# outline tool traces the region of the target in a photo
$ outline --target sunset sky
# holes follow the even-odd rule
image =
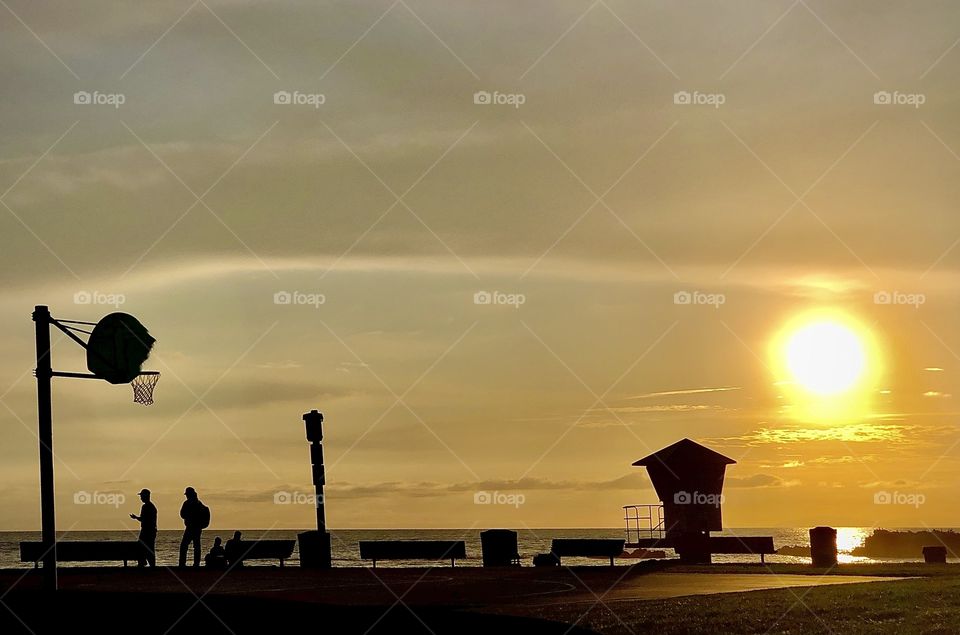
[[[183,487],[193,485],[213,511],[213,527],[302,528],[315,522],[309,503],[275,504],[277,493],[312,493],[302,414],[315,407],[325,413],[328,523],[332,527],[620,527],[623,505],[656,501],[647,476],[631,462],[687,436],[738,461],[726,471],[725,526],[960,526],[960,434],[956,401],[960,348],[960,118],[960,6],[953,2],[628,2],[624,0],[506,2],[185,0],[139,3],[2,0],[0,9],[0,428],[0,529],[39,529],[33,305],[48,304],[54,317],[94,321],[116,309],[137,315],[159,341],[147,366],[163,373],[152,408],[132,404],[130,387],[90,381],[55,379],[53,404],[59,529],[133,529],[139,488],[153,489],[162,528],[176,528]],[[827,405],[788,375],[789,338],[824,315],[848,328],[865,359],[855,387]],[[54,368],[84,372],[83,350],[55,331]],[[125,504],[76,504],[77,492],[125,494]],[[522,495],[523,505],[473,503],[482,491]],[[890,504],[874,503],[883,492],[902,495]]]

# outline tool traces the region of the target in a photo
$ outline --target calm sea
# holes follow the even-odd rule
[[[468,559],[459,562],[464,566],[479,566],[481,553],[479,530],[337,530],[332,532],[334,566],[352,567],[370,565],[359,559],[358,540],[408,539],[433,540],[465,540]],[[623,529],[598,528],[594,529],[552,529],[518,530],[519,551],[524,565],[529,566],[533,555],[549,551],[551,538],[624,538]],[[773,536],[775,547],[808,544],[808,528],[750,528],[726,530],[718,535],[743,536]],[[19,568],[33,566],[19,561],[19,541],[40,540],[40,532],[0,532],[0,568]],[[870,562],[872,559],[849,556],[849,551],[858,545],[872,529],[866,528],[847,527],[838,529],[838,544],[841,562]],[[157,541],[157,560],[160,565],[177,565],[179,543],[182,532],[176,530],[160,530]],[[123,531],[80,531],[64,536],[62,540],[133,540],[136,535]],[[296,538],[298,530],[243,530],[244,540]],[[203,532],[203,552],[208,551],[217,535],[225,540],[232,536],[233,530],[208,529]],[[757,556],[729,555],[715,555],[714,562],[757,562]],[[793,556],[767,555],[767,562],[797,563],[810,562],[807,558]],[[423,561],[378,562],[378,566],[425,566]],[[598,560],[588,559],[564,558],[564,564],[597,564]],[[67,566],[103,566],[103,563],[67,563]],[[299,559],[296,550],[291,561],[295,564]],[[667,557],[674,557],[672,550],[667,550]],[[631,561],[623,558],[623,564]]]

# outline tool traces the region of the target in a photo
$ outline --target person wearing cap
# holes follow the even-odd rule
[[[199,568],[201,556],[201,538],[202,530],[205,526],[202,517],[205,508],[199,499],[196,490],[192,487],[187,487],[184,492],[185,499],[180,511],[180,516],[183,520],[185,527],[179,550],[179,567],[185,567],[187,554],[190,545],[192,544],[194,549],[194,566]]]
[[[148,565],[152,567],[156,567],[155,546],[157,531],[157,508],[151,501],[151,491],[143,488],[138,494],[143,503],[141,509],[140,515],[130,514],[131,518],[140,522],[141,526],[138,539],[143,551],[142,556],[138,560],[138,567],[144,567]]]

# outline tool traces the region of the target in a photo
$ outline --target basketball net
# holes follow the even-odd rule
[[[153,395],[154,389],[158,382],[160,377],[160,373],[156,371],[144,371],[134,378],[131,384],[134,396],[133,401],[146,406],[154,404]]]

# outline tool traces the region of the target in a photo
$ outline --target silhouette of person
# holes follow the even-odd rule
[[[186,487],[184,494],[186,499],[182,505],[180,512],[180,516],[183,520],[185,528],[179,550],[179,567],[186,567],[186,558],[189,547],[192,543],[194,550],[194,566],[199,568],[201,553],[201,536],[202,530],[206,525],[204,517],[207,509],[200,501],[194,487]]]
[[[140,522],[141,526],[138,539],[143,552],[141,558],[138,559],[138,567],[144,567],[148,565],[152,567],[156,567],[155,546],[157,531],[157,508],[151,501],[151,491],[143,488],[138,494],[142,502],[140,515],[130,514],[131,518]]]
[[[244,553],[244,549],[242,543],[242,533],[238,529],[234,534],[233,538],[227,541],[225,549],[225,556],[230,567],[235,568],[243,566],[242,558]]]
[[[213,546],[209,552],[204,558],[206,566],[210,568],[223,569],[227,568],[227,562],[225,549],[222,545],[222,541],[221,537],[217,536]]]

